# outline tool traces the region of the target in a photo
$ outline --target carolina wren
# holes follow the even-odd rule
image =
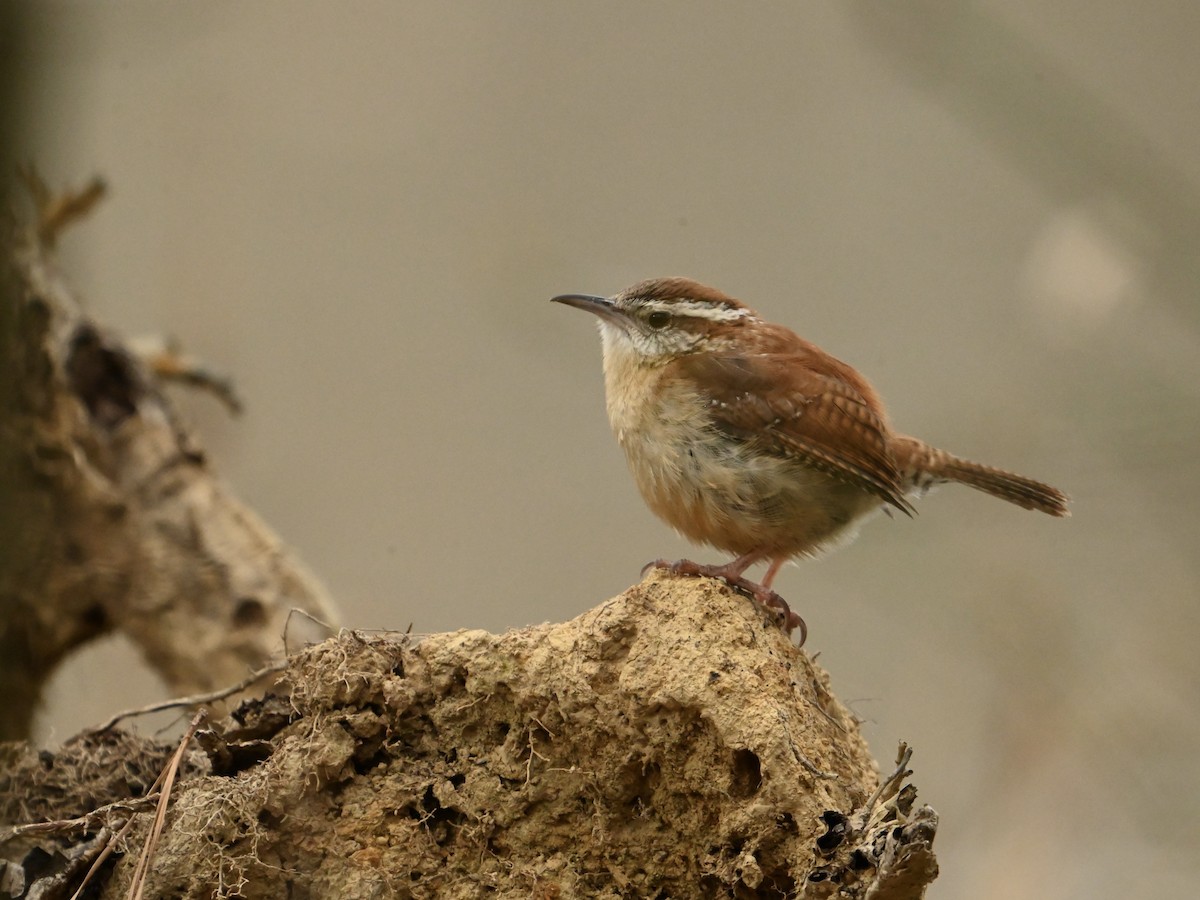
[[[796,557],[810,557],[852,539],[864,518],[881,509],[913,515],[911,500],[938,483],[959,482],[1026,508],[1058,516],[1069,516],[1067,496],[1049,485],[960,458],[892,429],[879,395],[858,371],[782,326],[767,322],[738,300],[684,277],[645,280],[609,298],[569,293],[552,299],[598,315],[602,342],[608,417],[640,491],[651,510],[687,538],[735,555],[725,565],[702,565],[686,560],[651,563],[684,574],[716,577],[781,613],[786,631],[805,624],[770,587],[783,564]],[[769,564],[760,584],[742,577],[751,566],[761,562]]]

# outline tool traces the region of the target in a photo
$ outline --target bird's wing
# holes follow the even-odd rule
[[[869,388],[844,365],[796,338],[797,346],[765,353],[702,353],[683,357],[677,362],[694,384],[701,385],[716,427],[735,439],[754,444],[760,451],[795,460],[877,496],[890,505],[911,516],[914,507],[904,498],[901,475],[888,445],[888,431]]]

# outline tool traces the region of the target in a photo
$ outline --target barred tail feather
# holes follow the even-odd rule
[[[898,465],[906,482],[913,490],[921,492],[938,483],[958,482],[1005,500],[1027,509],[1037,510],[1059,518],[1069,516],[1069,499],[1064,493],[1049,485],[1003,470],[962,459],[909,436],[897,435],[892,444]]]
[[[1049,485],[1009,472],[950,456],[941,467],[942,478],[964,484],[1028,509],[1038,510],[1056,517],[1069,517],[1068,498],[1064,493]]]

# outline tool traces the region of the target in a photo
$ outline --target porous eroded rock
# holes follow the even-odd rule
[[[876,769],[852,717],[829,691],[827,677],[753,604],[715,582],[652,574],[645,582],[569,622],[494,634],[465,630],[416,640],[346,633],[299,655],[274,694],[243,707],[224,727],[201,737],[212,761],[213,773],[181,783],[150,871],[146,897],[209,897],[214,887],[250,898],[715,897],[864,896],[875,862],[857,850],[847,824],[877,786]],[[117,867],[104,896],[121,897],[137,855],[129,854]]]

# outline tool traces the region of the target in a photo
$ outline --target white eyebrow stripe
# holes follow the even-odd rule
[[[719,306],[701,301],[683,301],[667,302],[650,300],[644,303],[643,308],[652,311],[662,311],[671,314],[705,319],[716,322],[727,322],[749,317],[754,314],[748,309]]]

